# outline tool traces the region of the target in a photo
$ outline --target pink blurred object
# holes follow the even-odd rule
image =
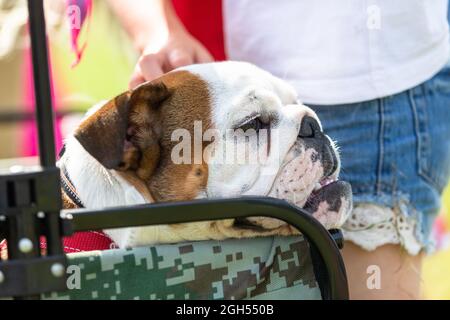
[[[75,67],[80,61],[82,57],[84,51],[86,47],[86,42],[80,46],[79,41],[79,37],[84,24],[87,22],[88,29],[90,24],[89,21],[91,16],[93,4],[92,0],[67,0],[67,13],[70,25],[71,37],[71,43],[72,49],[76,56],[76,58],[72,66]]]
[[[86,44],[79,46],[79,37],[84,24],[90,20],[93,5],[91,0],[67,0],[67,15],[70,23],[71,41],[71,46],[76,56],[76,58],[72,66],[76,66],[81,60]],[[23,98],[24,106],[27,111],[34,111],[34,99],[33,76],[31,61],[31,51],[27,50],[24,57],[24,64],[22,69],[24,82],[23,92],[24,92]],[[22,125],[21,156],[34,156],[38,154],[37,141],[37,132],[35,122],[29,122]],[[61,120],[57,119],[55,129],[56,147],[57,151],[61,148],[62,142],[62,137],[60,127]],[[52,85],[52,100],[54,107],[59,105],[57,90]],[[51,55],[49,49],[49,56],[50,76],[52,76],[51,67]]]
[[[436,218],[436,219],[433,225],[432,232],[432,237],[434,240],[436,244],[436,249],[440,250],[441,249],[446,249],[450,244],[450,231],[446,223],[444,216],[440,215]]]
[[[31,49],[27,49],[25,52],[24,61],[22,72],[24,81],[23,84],[23,104],[26,111],[33,112],[35,103],[34,98],[33,73],[31,54]],[[38,155],[38,138],[36,125],[34,121],[28,121],[23,124],[21,130],[21,156],[28,157]],[[60,127],[61,120],[56,118],[55,129],[56,152],[57,154],[62,146],[62,137]],[[59,105],[58,92],[54,85],[53,81],[51,81],[52,86],[51,89],[51,97],[54,108]],[[49,59],[50,77],[52,78],[51,51],[48,51]]]

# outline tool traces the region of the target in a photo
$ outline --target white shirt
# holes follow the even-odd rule
[[[224,29],[228,59],[249,61],[290,82],[297,90],[301,101],[312,104],[337,104],[358,102],[391,95],[413,87],[429,79],[441,69],[449,59],[449,29],[447,19],[447,0],[224,0]]]

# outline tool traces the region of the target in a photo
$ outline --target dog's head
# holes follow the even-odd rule
[[[319,120],[312,110],[298,102],[295,91],[285,82],[250,64],[237,62],[225,62],[190,66],[170,72],[156,80],[144,84],[111,100],[84,120],[76,131],[75,136],[87,152],[108,169],[120,171],[132,171],[145,183],[155,201],[172,201],[205,198],[239,197],[245,195],[267,195],[288,200],[318,216],[326,211],[341,214],[351,209],[351,191],[347,183],[337,181],[340,165],[338,153],[331,139],[324,134]],[[271,229],[278,228],[282,223],[273,219],[250,218],[234,222],[234,228],[255,228]]]

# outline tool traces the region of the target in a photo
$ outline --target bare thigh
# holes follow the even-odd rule
[[[366,251],[350,242],[346,242],[343,251],[343,256],[349,283],[350,299],[421,299],[421,269],[422,255],[411,256],[398,245],[385,245],[380,247],[373,251]]]

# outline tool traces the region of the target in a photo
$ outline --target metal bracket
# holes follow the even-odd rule
[[[0,262],[0,288],[1,296],[31,296],[46,292],[65,289],[65,273],[66,259],[62,249],[62,237],[64,233],[60,216],[61,204],[59,171],[58,167],[38,171],[0,176],[0,239],[7,239],[8,260]],[[42,252],[40,246],[42,237],[46,242],[46,252]]]
[[[67,289],[66,282],[66,259],[64,255],[61,256],[43,257],[26,260],[14,260],[0,263],[0,287],[1,295],[5,297],[16,296],[20,297],[24,295],[30,297],[44,293],[59,291],[63,291]]]

